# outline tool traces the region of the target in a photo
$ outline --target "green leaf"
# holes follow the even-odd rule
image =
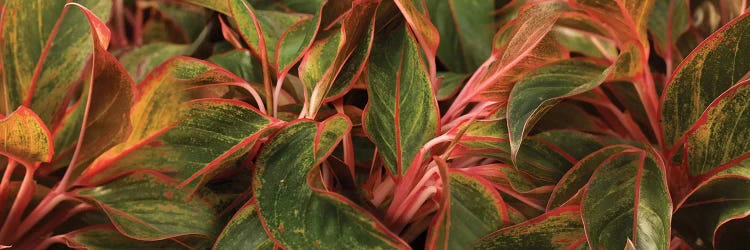
[[[395,235],[389,231],[370,214],[343,196],[332,192],[314,187],[307,181],[321,178],[318,165],[325,160],[345,134],[351,129],[351,123],[344,115],[336,115],[321,123],[307,120],[300,120],[290,123],[271,139],[258,156],[253,188],[261,218],[268,232],[272,234],[273,238],[287,248],[296,249],[314,248],[331,249],[364,248],[369,249],[396,248],[403,249],[409,247]]]
[[[0,154],[24,163],[24,165],[29,165],[41,162],[49,162],[54,154],[51,134],[42,121],[33,111],[23,106],[21,106],[15,111],[0,120],[0,134],[4,140],[0,140]]]
[[[666,59],[670,59],[674,55],[673,51],[677,51],[675,45],[683,33],[687,31],[690,26],[689,20],[690,16],[690,11],[689,0],[662,0],[660,1],[655,1],[654,5],[648,20],[648,28],[655,42],[654,42],[656,51]]]
[[[252,200],[246,204],[234,215],[216,241],[213,249],[273,249],[275,242],[267,236],[257,212],[256,201]]]
[[[375,143],[386,165],[392,174],[399,176],[405,174],[416,154],[422,145],[434,137],[438,131],[439,114],[436,101],[415,40],[404,26],[375,41],[373,51],[388,51],[388,53],[375,53],[371,55],[367,70],[366,80],[368,84],[368,96],[369,100],[364,115],[363,122],[369,136]]]
[[[686,141],[687,165],[690,175],[698,175],[725,168],[724,164],[729,164],[739,157],[746,158],[750,150],[750,131],[746,125],[750,123],[750,112],[747,108],[750,104],[750,81],[743,81],[720,95],[707,109],[701,117],[695,127],[688,131]]]
[[[463,249],[483,236],[524,219],[519,212],[507,206],[495,188],[486,180],[457,171],[451,171],[449,175],[449,188],[450,192],[449,205],[445,208],[442,216],[433,223],[428,236],[428,249]]]
[[[645,151],[623,152],[611,157],[596,170],[590,180],[583,196],[582,207],[582,214],[589,243],[593,248],[622,249],[628,239],[632,240],[638,248],[667,249],[669,244],[672,206],[666,181],[664,170],[656,160],[651,158]]]
[[[631,41],[637,41],[644,49],[644,51],[648,51],[647,24],[649,20],[649,14],[655,1],[649,0],[645,1],[641,0],[613,0],[609,1],[589,0],[573,0],[569,2],[572,7],[580,9],[609,26],[612,32],[611,36],[621,45],[627,44]]]
[[[191,180],[214,170],[224,163],[235,159],[248,150],[260,135],[266,132],[277,121],[262,114],[255,108],[246,103],[233,100],[217,99],[209,84],[243,81],[225,70],[195,59],[178,57],[167,62],[158,68],[140,85],[140,96],[129,114],[133,124],[133,131],[125,142],[119,144],[103,154],[84,172],[81,182],[97,182],[116,175],[140,169],[150,169],[163,172],[174,172],[174,176],[179,180]]]
[[[80,11],[64,11],[67,1],[40,1],[10,0],[5,2],[1,23],[2,43],[0,50],[2,68],[1,72],[0,97],[0,113],[8,114],[22,104],[34,110],[50,128],[63,113],[72,90],[81,75],[92,52],[92,42],[88,25],[80,25],[86,23],[86,17]],[[92,9],[102,20],[107,20],[110,12],[111,1],[84,0],[78,2]]]
[[[540,216],[520,224],[500,230],[484,237],[471,246],[472,249],[572,249],[586,245],[584,230],[578,206],[569,206],[550,211]]]
[[[299,67],[300,78],[305,85],[308,104],[307,117],[315,117],[319,108],[323,103],[325,99],[333,99],[344,95],[362,71],[371,47],[375,29],[375,15],[379,2],[361,2],[355,4],[350,11],[343,17],[340,30],[327,37],[314,43],[303,59]]]
[[[146,75],[159,65],[166,61],[172,57],[185,54],[188,45],[157,42],[155,43],[150,43],[134,49],[126,53],[120,57],[120,62],[125,67],[136,83],[140,83],[144,79]]]
[[[176,236],[195,234],[209,236],[214,236],[218,232],[216,213],[208,203],[192,196],[190,191],[179,187],[171,178],[152,172],[139,172],[96,187],[77,190],[77,196],[95,201],[98,206],[105,211],[111,220],[122,233],[133,238],[152,241],[170,238]]]
[[[437,53],[438,58],[449,69],[456,72],[473,72],[489,57],[492,51],[493,35],[496,30],[494,25],[495,19],[495,0],[470,1],[440,0],[427,0],[426,2],[432,22],[439,32],[440,42]]]
[[[214,10],[223,14],[227,15],[231,15],[230,11],[229,2],[226,0],[183,0],[186,2]]]
[[[603,164],[609,161],[611,157],[615,156],[619,153],[633,148],[632,146],[624,145],[613,145],[601,149],[588,155],[573,166],[562,178],[557,184],[550,197],[548,202],[547,209],[553,209],[563,205],[574,197],[580,194],[580,191],[589,181],[594,172]]]
[[[463,83],[467,76],[466,74],[455,73],[451,72],[439,72],[437,77],[441,79],[441,83],[436,96],[439,101],[443,101],[448,99],[456,95],[460,91],[463,86]]]
[[[715,247],[719,228],[726,223],[732,220],[745,217],[750,210],[750,195],[747,191],[750,187],[750,161],[745,160],[699,184],[679,205],[674,215],[674,228],[684,240],[698,249],[710,249]]]
[[[664,93],[660,119],[665,138],[665,143],[669,146],[676,144],[686,131],[691,128],[711,102],[725,91],[740,81],[750,70],[750,61],[745,55],[750,54],[750,14],[745,14],[731,22],[714,33],[703,42],[678,66]]]
[[[114,228],[110,226],[91,226],[62,235],[66,245],[71,248],[78,249],[100,250],[133,249],[184,249],[185,247],[172,240],[148,241],[143,241],[130,238],[123,235]]]
[[[425,0],[394,0],[395,3],[403,15],[408,25],[414,33],[414,35],[423,49],[423,52],[426,53],[428,58],[434,59],[440,40],[440,35],[434,25],[430,21],[428,9],[425,9]]]
[[[547,111],[564,98],[585,92],[594,88],[601,84],[609,74],[610,70],[586,61],[576,60],[566,60],[546,65],[531,72],[516,84],[511,92],[508,107],[508,127],[511,155],[514,161],[519,150],[524,136],[528,133],[530,129]]]
[[[209,61],[216,64],[238,76],[242,77],[246,81],[252,85],[255,84],[263,84],[263,72],[261,66],[261,62],[256,58],[248,51],[239,49],[223,53],[214,55],[207,59]],[[258,92],[261,96],[266,94],[262,90],[262,85]]]

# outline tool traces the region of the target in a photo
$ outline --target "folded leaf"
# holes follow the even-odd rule
[[[652,158],[644,151],[638,152],[626,152],[620,153],[600,165],[591,178],[585,191],[582,203],[582,213],[589,244],[592,248],[621,249],[625,246],[627,240],[632,240],[637,248],[667,249],[669,244],[672,206],[663,168],[656,160]]]
[[[29,166],[36,163],[50,161],[53,155],[53,147],[52,136],[40,118],[31,110],[21,105],[17,110],[0,120],[0,134],[4,140],[0,140],[0,154],[21,162]]]
[[[390,51],[386,53],[376,53],[371,56],[366,77],[368,84],[368,93],[369,99],[363,118],[363,123],[368,134],[375,143],[386,165],[392,174],[399,176],[405,174],[416,154],[423,144],[437,135],[439,114],[436,101],[415,40],[405,27],[401,27],[379,40],[375,41],[373,51]]]
[[[152,241],[170,238],[177,236],[194,234],[208,236],[214,236],[218,231],[216,213],[209,204],[192,195],[190,191],[179,187],[175,181],[168,177],[152,172],[139,172],[100,186],[80,190],[76,192],[77,196],[95,201],[98,206],[105,211],[113,223],[121,233],[136,239]]]
[[[471,246],[472,249],[575,249],[581,247],[585,247],[585,237],[584,230],[578,206],[569,206],[550,211],[540,216],[520,224],[500,230],[484,237]]]
[[[661,115],[660,119],[667,146],[676,144],[686,131],[691,128],[711,102],[725,91],[740,81],[750,70],[750,58],[743,55],[750,53],[750,14],[744,14],[717,31],[703,42],[677,67],[662,97]]]
[[[287,248],[296,249],[316,248],[329,249],[365,248],[389,249],[393,248],[404,249],[409,247],[405,243],[387,229],[371,215],[343,196],[326,190],[311,186],[311,181],[320,178],[318,165],[326,159],[345,134],[351,129],[351,123],[342,115],[336,115],[320,123],[304,120],[299,120],[289,124],[275,135],[262,150],[258,158],[253,186],[253,190],[264,226],[274,239]]]

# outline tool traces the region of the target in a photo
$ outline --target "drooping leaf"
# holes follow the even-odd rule
[[[2,60],[0,91],[0,112],[6,115],[22,104],[37,112],[42,120],[49,126],[59,119],[68,103],[72,88],[76,83],[93,51],[89,28],[86,24],[86,17],[80,11],[64,11],[66,1],[35,1],[14,0],[5,2],[0,22],[2,33],[2,45],[0,49]],[[84,0],[78,2],[92,9],[102,20],[107,20],[110,12],[111,1]]]
[[[267,236],[257,212],[257,206],[255,201],[251,200],[234,215],[217,239],[213,249],[273,249],[275,242]]]
[[[149,169],[165,172],[174,172],[178,180],[192,179],[216,169],[223,163],[237,158],[250,147],[261,134],[274,124],[275,120],[264,115],[248,104],[237,101],[211,98],[216,97],[207,84],[243,81],[237,77],[217,67],[195,59],[178,57],[165,63],[155,70],[140,84],[140,96],[130,113],[130,117],[133,122],[133,131],[125,142],[119,144],[99,157],[84,173],[84,182],[95,182],[123,173],[140,169]]]
[[[494,24],[495,0],[472,1],[436,0],[427,0],[426,2],[432,22],[438,30],[440,38],[440,44],[438,48],[437,55],[441,62],[454,72],[471,72],[479,67],[490,55],[492,51],[493,34],[496,30]]]
[[[509,207],[505,203],[500,195],[488,181],[457,171],[451,171],[449,175],[449,186],[450,192],[449,203],[443,216],[434,222],[428,237],[428,249],[459,249],[464,248],[485,235],[518,222],[523,219],[520,213]],[[438,224],[444,225],[437,228]]]
[[[601,84],[609,74],[610,70],[606,70],[600,66],[585,61],[575,60],[566,60],[546,65],[530,73],[515,85],[511,93],[508,108],[508,128],[511,151],[511,155],[514,160],[520,148],[523,138],[544,113],[560,101],[560,99],[585,92]]]
[[[110,226],[92,226],[68,233],[62,236],[67,246],[76,249],[107,250],[122,249],[122,250],[135,248],[146,249],[183,249],[185,247],[172,240],[148,241],[141,241],[124,236],[114,228]]]
[[[750,162],[743,161],[699,184],[678,206],[673,218],[675,231],[679,232],[680,236],[697,249],[710,249],[716,246],[717,237],[720,236],[718,231],[721,226],[734,219],[745,217],[750,211],[750,195],[747,191],[750,186]]]
[[[621,249],[625,246],[627,240],[632,240],[638,248],[667,249],[670,238],[670,232],[672,205],[667,187],[666,178],[664,171],[657,161],[651,157],[644,151],[619,153],[616,157],[611,157],[596,170],[590,180],[583,196],[582,207],[582,215],[589,244],[592,248]]]
[[[386,53],[375,53],[371,55],[367,69],[366,80],[368,84],[368,96],[369,100],[364,114],[363,123],[371,139],[375,142],[386,165],[392,174],[399,176],[405,174],[416,154],[423,144],[437,135],[439,114],[436,101],[415,40],[404,26],[393,31],[387,36],[375,41],[373,51],[390,51]]]
[[[263,149],[258,158],[253,188],[261,218],[268,232],[272,234],[274,239],[287,248],[312,248],[317,247],[325,249],[367,248],[407,248],[407,244],[401,241],[374,218],[342,195],[311,186],[311,178],[315,179],[320,178],[318,164],[325,160],[344,135],[351,129],[351,123],[343,115],[336,115],[321,123],[304,120],[300,120],[289,124],[273,137]]]
[[[562,178],[556,185],[550,197],[547,207],[548,210],[559,207],[564,204],[572,198],[580,194],[580,191],[589,181],[594,172],[598,169],[600,165],[604,164],[609,161],[611,157],[615,156],[619,153],[629,149],[633,149],[633,147],[625,145],[613,145],[601,149],[587,156],[573,166]]]
[[[31,110],[22,106],[15,111],[0,120],[0,134],[4,140],[0,140],[0,153],[17,161],[20,161],[27,165],[42,162],[46,162],[50,161],[54,153],[53,148],[52,136],[40,118]]]
[[[704,111],[714,99],[741,80],[750,70],[750,61],[746,56],[750,51],[750,14],[745,14],[721,28],[699,45],[676,69],[663,95],[660,120],[663,130],[667,146],[673,146],[683,135],[699,118]]]
[[[750,131],[746,125],[750,123],[750,112],[747,108],[750,104],[750,81],[744,81],[732,87],[717,98],[707,109],[701,117],[696,127],[688,131],[686,141],[687,166],[691,175],[699,175],[715,170],[721,170],[725,164],[729,164],[739,157],[746,158],[750,151]]]
[[[580,208],[577,206],[569,206],[550,211],[538,217],[517,225],[500,230],[484,237],[472,245],[472,249],[574,249],[581,246],[585,247],[586,242],[583,225],[581,221]]]
[[[179,187],[177,183],[169,177],[152,172],[139,172],[97,187],[82,189],[76,192],[77,196],[95,201],[98,206],[105,211],[120,232],[130,237],[142,240],[160,240],[177,236],[197,234],[197,235],[214,236],[218,230],[215,212],[209,204],[192,195],[190,191]]]

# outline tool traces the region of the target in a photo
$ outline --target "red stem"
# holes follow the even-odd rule
[[[16,229],[22,215],[27,206],[31,200],[34,193],[35,185],[33,169],[26,167],[26,172],[18,193],[6,220],[3,224],[2,229],[0,232],[0,243],[4,244],[11,243],[9,237],[12,231]]]
[[[18,227],[15,234],[13,238],[16,239],[21,237],[26,233],[34,226],[57,206],[61,202],[69,199],[68,193],[59,193],[52,191],[46,195],[40,203],[35,208],[21,223]]]
[[[23,238],[18,237],[20,243],[25,245],[19,245],[18,248],[21,249],[31,249],[31,246],[27,246],[25,244],[32,245],[40,241],[38,240],[52,234],[53,230],[61,225],[77,214],[82,212],[91,210],[95,209],[95,207],[85,203],[81,203],[69,209],[63,210],[57,212],[51,216],[51,219],[32,232],[32,233]],[[37,245],[36,249],[46,249],[43,242]]]
[[[0,207],[0,216],[4,215],[6,212],[6,206],[4,205],[9,195],[10,189],[9,191],[11,175],[14,171],[18,163],[14,160],[8,157],[8,163],[3,176],[2,177],[2,181],[0,181],[0,202],[4,203]],[[0,225],[4,224],[5,218],[0,217],[0,221]]]

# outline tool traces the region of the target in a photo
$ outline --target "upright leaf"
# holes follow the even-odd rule
[[[585,226],[589,244],[592,248],[621,249],[625,246],[627,240],[632,240],[638,248],[667,249],[669,243],[672,206],[667,187],[665,174],[663,169],[656,160],[648,156],[646,152],[621,153],[602,164],[591,177],[583,197],[582,206],[582,215]]]
[[[427,54],[428,60],[433,60],[440,42],[440,36],[434,25],[430,22],[429,13],[425,7],[424,0],[396,0],[394,1],[406,20],[406,21],[426,54]]]
[[[34,1],[13,0],[5,2],[0,22],[3,42],[0,48],[2,69],[0,73],[1,81],[0,90],[0,112],[7,114],[22,104],[38,112],[43,121],[49,126],[59,119],[68,103],[73,87],[82,73],[93,50],[89,27],[81,24],[87,22],[84,14],[77,11],[68,11],[65,7],[66,1]],[[93,10],[100,17],[106,21],[110,12],[111,1],[84,0],[79,2]]]
[[[443,216],[434,221],[428,236],[428,249],[459,249],[464,248],[485,235],[522,220],[520,213],[511,208],[505,203],[500,195],[490,183],[483,179],[452,170],[449,174],[449,182],[450,197]]]
[[[368,86],[368,102],[363,119],[363,123],[370,137],[375,143],[386,165],[392,174],[399,176],[405,174],[416,154],[423,144],[437,135],[439,114],[436,101],[415,40],[407,29],[402,27],[375,41],[373,51],[388,51],[388,53],[374,53],[370,58],[367,70],[366,79]]]
[[[563,98],[582,93],[592,89],[602,83],[609,74],[610,70],[589,62],[578,60],[566,60],[546,65],[531,72],[513,87],[508,105],[508,131],[512,158],[515,159],[524,137],[540,117]]]
[[[28,165],[40,162],[47,162],[51,160],[53,152],[52,136],[40,118],[31,110],[22,106],[15,111],[0,120],[0,136],[4,139],[0,141],[0,154],[1,154]]]
[[[676,44],[682,34],[688,30],[689,26],[690,10],[688,0],[661,0],[655,2],[653,9],[648,20],[648,28],[654,40],[655,48],[658,53],[667,59],[671,60],[671,57],[675,54],[671,51],[676,51]]]
[[[76,192],[77,196],[94,201],[108,216],[120,232],[132,238],[151,241],[171,238],[177,236],[194,234],[208,236],[214,236],[218,230],[215,212],[209,204],[192,195],[190,191],[179,187],[176,182],[168,177],[151,172],[140,172],[97,187],[82,189]]]
[[[703,42],[677,67],[662,97],[661,115],[660,119],[667,146],[673,146],[693,124],[715,98],[745,77],[750,70],[750,59],[744,55],[750,54],[750,14],[746,13],[718,30]]]
[[[472,245],[472,249],[573,249],[584,246],[586,242],[583,225],[581,221],[580,209],[577,205],[568,207],[563,207],[546,213],[536,218],[530,220],[518,225],[502,229],[484,237]]]
[[[436,27],[439,33],[440,39],[437,55],[441,62],[454,72],[471,72],[478,68],[490,55],[492,51],[493,34],[497,30],[494,26],[495,19],[495,1],[491,0],[471,1],[439,0],[427,0],[426,2],[432,22]]]
[[[408,246],[365,211],[343,196],[311,185],[310,181],[320,177],[318,165],[326,159],[341,139],[351,128],[351,123],[342,115],[336,115],[319,124],[312,121],[301,120],[289,124],[273,137],[258,156],[253,188],[261,218],[268,232],[272,234],[273,238],[287,248],[310,248],[335,249],[358,248],[408,248]]]

